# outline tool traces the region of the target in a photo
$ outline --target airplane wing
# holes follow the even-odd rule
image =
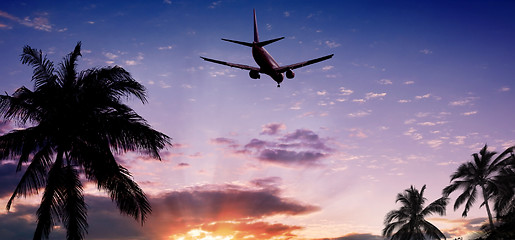
[[[206,58],[205,57],[201,57],[203,60],[211,62],[228,66],[242,69],[247,70],[252,70],[260,72],[260,68],[250,66],[241,64],[232,63],[218,60]]]
[[[302,67],[316,63],[332,58],[334,54],[333,54],[310,60],[293,64],[288,65],[279,67],[275,69],[277,72],[281,72],[281,73],[286,71],[289,69],[294,69]]]

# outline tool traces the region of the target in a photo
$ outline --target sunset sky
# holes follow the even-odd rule
[[[148,103],[144,105],[134,99],[127,102],[155,128],[173,138],[173,146],[163,151],[162,162],[131,152],[117,158],[130,171],[149,197],[154,212],[143,226],[129,217],[121,215],[109,198],[90,183],[85,186],[89,227],[87,239],[97,240],[132,239],[330,239],[379,240],[385,214],[396,207],[395,196],[412,185],[420,190],[425,183],[428,202],[436,200],[458,166],[487,144],[490,150],[501,151],[515,144],[515,93],[515,1],[275,1],[271,0],[253,1],[221,0],[217,1],[156,0],[149,1],[34,1],[5,0],[0,2],[0,91],[10,93],[22,86],[32,87],[32,69],[19,61],[24,45],[40,49],[56,64],[81,41],[83,54],[78,63],[78,70],[115,65],[123,67],[148,89]],[[296,70],[295,79],[285,79],[280,89],[268,75],[252,81],[246,71],[202,61],[201,56],[254,66],[250,48],[222,41],[221,38],[252,42],[252,9],[256,9],[260,40],[286,38],[265,47],[278,63],[284,65],[332,54],[332,59]],[[0,163],[0,236],[4,239],[30,239],[35,229],[35,214],[41,196],[16,200],[13,210],[8,213],[4,207],[21,176],[11,160]],[[485,220],[487,211],[476,204],[465,219],[461,217],[463,207],[453,212],[454,192],[445,217],[433,216],[428,219],[451,238],[471,236]],[[0,121],[0,135],[20,126]],[[50,239],[63,239],[66,231],[56,226]]]

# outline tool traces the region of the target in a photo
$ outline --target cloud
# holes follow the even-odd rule
[[[472,111],[468,112],[465,112],[460,115],[469,116],[474,115],[478,113],[478,111]]]
[[[473,101],[479,98],[476,97],[467,97],[462,99],[454,101],[453,101],[448,104],[451,106],[462,106],[473,105]]]
[[[378,83],[382,85],[392,85],[393,83],[391,80],[387,79],[382,79],[378,80]]]
[[[406,81],[402,84],[409,85],[416,83],[413,81]]]
[[[285,125],[281,123],[270,123],[268,124],[267,124],[262,127],[262,131],[261,134],[264,135],[275,135],[279,133],[282,130],[286,129],[286,125]]]
[[[269,178],[265,179],[257,179],[251,182],[251,186],[227,185],[206,185],[165,193],[151,199],[154,210],[146,226],[154,234],[177,239],[181,237],[188,236],[190,231],[195,230],[200,234],[220,236],[238,234],[237,239],[242,239],[246,236],[253,236],[262,239],[269,239],[286,234],[293,235],[292,231],[302,228],[298,226],[292,226],[279,223],[271,223],[263,222],[261,218],[279,215],[294,216],[308,214],[319,210],[319,207],[282,197],[279,189],[273,186],[281,178]]]
[[[269,190],[269,188],[257,189],[234,185],[206,185],[179,191],[169,192],[161,195],[157,198],[151,199],[156,208],[164,210],[158,212],[162,212],[169,217],[182,220],[195,222],[201,220],[206,222],[245,219],[251,218],[258,219],[267,216],[271,216],[280,214],[293,216],[310,213],[318,210],[319,208],[312,205],[302,204],[292,200],[280,197],[278,189]]]
[[[298,110],[302,109],[301,106],[302,102],[297,102],[293,105],[295,106],[290,107],[291,110]]]
[[[375,235],[367,233],[352,233],[336,238],[330,238],[316,239],[319,240],[384,240],[384,238],[378,235]]]
[[[381,98],[387,95],[387,93],[377,93],[369,92],[368,94],[367,92],[365,97],[368,101],[368,99],[373,99],[378,98],[383,99]]]
[[[175,47],[172,45],[167,45],[169,46],[164,46],[158,47],[158,50],[171,50]]]
[[[106,52],[105,54],[104,52],[104,56],[111,60],[113,60],[119,57],[119,56],[115,54],[110,52]]]
[[[317,95],[322,96],[326,95],[327,93],[328,92],[324,90],[322,91],[317,91]]]
[[[500,92],[506,92],[510,91],[510,88],[508,87],[503,87],[498,90]]]
[[[32,239],[36,228],[35,214],[37,210],[37,206],[24,205],[20,204],[15,206],[17,211],[11,211],[5,214],[0,214],[0,231],[2,234],[2,239]],[[62,232],[61,233],[54,231],[51,234],[51,239],[66,239],[66,234]]]
[[[144,228],[133,219],[121,214],[116,209],[116,205],[109,198],[96,196],[86,195],[85,200],[88,205],[88,232],[87,239],[146,239],[143,232]],[[17,204],[14,210],[4,214],[0,214],[0,231],[2,234],[2,239],[32,239],[36,226],[36,213],[38,206]],[[66,232],[62,225],[56,225],[50,234],[50,239],[66,239]]]
[[[289,142],[293,141],[300,140],[308,142],[318,142],[320,139],[318,135],[312,131],[307,129],[297,129],[295,132],[287,134],[282,138],[284,142]]]
[[[328,66],[324,66],[322,69],[323,71],[327,71],[332,69],[335,67],[331,65]]]
[[[282,128],[283,124],[274,123],[265,125],[261,134],[267,136],[278,136],[272,141],[254,138],[242,147],[235,141],[228,138],[222,137],[211,140],[213,144],[227,145],[234,154],[244,154],[264,163],[269,163],[280,166],[287,167],[299,167],[316,166],[321,165],[321,160],[330,156],[334,150],[325,144],[329,139],[320,138],[318,134],[308,129],[298,129],[293,132],[280,135],[278,130]]]
[[[340,46],[342,45],[333,41],[325,41],[325,45],[329,47],[330,48],[335,48]]]
[[[427,49],[423,49],[423,50],[418,51],[423,54],[428,55],[433,53],[431,50]]]
[[[362,139],[367,138],[368,138],[368,134],[367,136],[362,129],[356,128],[352,128],[354,129],[350,129],[350,132],[349,137],[353,137]]]
[[[250,183],[255,186],[262,188],[269,188],[276,189],[278,190],[277,186],[281,183],[282,179],[279,177],[268,177],[266,178],[260,178],[251,180]]]
[[[238,145],[235,140],[223,137],[218,137],[220,138],[211,139],[210,143],[217,145],[227,145],[232,148],[235,148],[239,147],[239,143]]]
[[[206,185],[168,192],[155,196],[148,196],[153,210],[143,227],[135,220],[119,213],[115,204],[108,197],[85,195],[88,206],[88,239],[177,239],[193,231],[208,235],[222,236],[226,234],[236,234],[235,239],[243,239],[252,235],[260,239],[276,239],[282,236],[295,237],[294,231],[303,228],[299,226],[264,222],[262,218],[283,215],[291,217],[308,214],[319,211],[319,207],[280,196],[283,192],[275,185],[280,183],[281,178],[270,178],[256,179],[246,185]],[[19,204],[15,206],[15,210],[4,214],[0,214],[0,231],[4,239],[30,239],[36,227],[35,214],[37,210],[37,206]],[[50,235],[50,239],[65,239],[66,231],[59,225],[54,227]]]
[[[446,121],[442,121],[432,122],[427,121],[425,122],[421,122],[417,123],[417,125],[424,126],[431,126],[442,125],[447,123]]]
[[[163,0],[163,3],[170,4],[168,5],[172,4],[172,1],[171,0]]]
[[[435,140],[430,140],[426,141],[426,144],[430,146],[432,148],[438,148],[442,143],[443,145],[443,141],[438,139],[433,139]]]
[[[9,132],[10,131],[14,129],[11,123],[12,122],[1,120],[0,121],[0,134],[2,134],[2,135]]]
[[[283,13],[285,17],[289,17],[291,15],[290,12],[287,11],[283,12]]]
[[[455,145],[463,145],[464,143],[464,139],[465,141],[467,137],[465,136],[455,136],[455,140],[456,139],[454,142],[450,142],[450,144]]]
[[[38,15],[32,18],[28,16],[22,19],[0,10],[0,17],[6,18],[19,24],[38,30],[50,32],[52,31],[52,25],[49,21],[47,15],[48,17],[48,13],[44,12],[40,12],[35,15]]]
[[[190,167],[190,164],[186,163],[181,163],[177,164],[174,168],[175,169],[182,169]]]
[[[274,163],[281,165],[290,166],[294,165],[307,166],[314,166],[319,164],[319,160],[327,156],[328,155],[320,152],[308,151],[303,151],[299,152],[279,149],[263,149],[258,157],[259,160],[267,162]]]
[[[353,99],[352,102],[363,103],[367,101],[364,99]]]
[[[9,197],[11,196],[24,172],[24,169],[16,174],[16,164],[12,163],[3,163],[1,164],[0,165],[0,182],[3,184],[0,184],[0,198]]]
[[[352,118],[362,117],[370,115],[372,111],[370,110],[365,110],[367,111],[360,110],[360,111],[353,113],[349,113],[348,116]]]
[[[465,218],[456,219],[438,218],[427,219],[432,222],[440,222],[445,224],[446,226],[450,225],[452,226],[445,228],[440,229],[446,236],[450,236],[451,240],[454,237],[464,236],[473,232],[478,232],[481,226],[487,223],[487,218],[480,217],[482,218],[471,218],[473,219]]]
[[[213,9],[219,6],[222,2],[221,0],[213,2],[212,2],[210,6],[208,7],[212,9]]]
[[[418,134],[417,130],[411,127],[410,129],[403,133],[405,136],[409,136],[414,140],[420,140],[424,137],[419,133]]]
[[[417,100],[428,98],[432,95],[429,93],[428,94],[417,96],[415,96],[415,99],[419,99]]]
[[[12,29],[12,27],[2,23],[0,23],[0,29]]]
[[[343,88],[345,87],[340,87],[340,94],[344,96],[351,95],[353,92],[353,90],[347,89]]]

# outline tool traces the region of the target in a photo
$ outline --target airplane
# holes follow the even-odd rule
[[[264,46],[282,39],[284,39],[284,37],[274,39],[261,42],[259,40],[255,8],[253,11],[254,19],[254,41],[251,43],[221,38],[222,40],[242,45],[247,46],[252,48],[252,54],[255,61],[260,67],[255,67],[246,65],[227,62],[208,58],[200,56],[203,60],[215,63],[246,70],[250,70],[249,75],[251,79],[260,79],[260,73],[268,75],[277,83],[277,87],[279,87],[284,78],[284,73],[286,73],[286,77],[290,79],[294,78],[295,74],[292,69],[294,69],[317,63],[332,58],[334,54],[332,54],[322,57],[284,66],[280,66],[266,50]]]

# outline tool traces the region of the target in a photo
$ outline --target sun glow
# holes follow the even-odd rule
[[[182,236],[173,235],[168,237],[169,239],[186,240],[231,240],[235,237],[228,235],[230,236],[213,236],[212,232],[202,230],[200,229],[192,229],[186,234]]]

